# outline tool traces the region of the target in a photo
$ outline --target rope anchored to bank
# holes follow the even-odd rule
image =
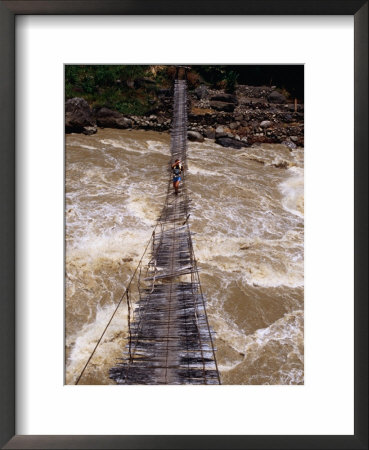
[[[122,358],[115,367],[110,369],[110,377],[118,384],[221,384],[216,358],[212,332],[206,311],[205,298],[202,291],[197,263],[194,252],[191,233],[188,221],[190,216],[189,209],[190,200],[186,189],[187,155],[187,88],[186,79],[180,80],[176,79],[174,89],[174,102],[171,138],[171,160],[168,165],[169,173],[167,196],[153,233],[137,268],[104,331],[76,383],[78,384],[121,303],[126,295],[128,312],[128,340]],[[171,164],[177,159],[181,160],[184,167],[179,193],[175,195],[171,188]],[[138,277],[137,284],[138,300],[133,306],[130,288],[134,276]],[[151,257],[144,270],[142,262],[150,245]],[[131,322],[132,308],[134,317]]]

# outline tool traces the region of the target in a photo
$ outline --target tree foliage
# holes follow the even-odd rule
[[[121,65],[65,65],[65,98],[81,97],[86,99],[92,107],[98,107],[105,106],[119,111],[125,114],[144,114],[152,110],[158,102],[157,92],[161,89],[171,87],[176,71],[175,66]],[[193,89],[202,82],[214,88],[223,88],[228,92],[234,92],[238,84],[261,85],[275,85],[287,92],[292,96],[303,100],[304,90],[304,70],[302,65],[193,65],[188,75],[189,88]]]

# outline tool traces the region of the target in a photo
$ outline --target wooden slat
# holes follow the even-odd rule
[[[179,195],[175,196],[171,187],[171,180],[168,181],[168,190],[164,206],[159,216],[157,224],[159,231],[153,235],[151,257],[145,273],[138,281],[140,299],[137,303],[134,312],[134,319],[130,326],[130,338],[121,362],[110,370],[110,377],[120,384],[219,384],[220,380],[216,362],[212,334],[207,318],[204,299],[202,294],[197,265],[193,250],[190,229],[188,224],[190,199],[186,193],[186,171],[182,177]],[[185,80],[176,80],[174,90],[174,102],[170,149],[172,157],[169,166],[176,158],[180,159],[186,170],[187,144],[187,97]],[[190,277],[192,281],[187,281],[182,277]]]

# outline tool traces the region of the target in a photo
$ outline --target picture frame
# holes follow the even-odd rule
[[[205,0],[200,3],[192,0],[183,3],[160,0],[154,2],[121,0],[85,0],[65,1],[61,0],[27,1],[0,1],[0,95],[2,107],[0,111],[0,166],[2,187],[0,191],[1,243],[1,285],[2,299],[0,305],[1,354],[0,363],[0,444],[6,448],[144,448],[192,448],[231,449],[241,448],[278,449],[329,448],[361,449],[368,448],[368,346],[368,311],[367,307],[368,287],[367,277],[368,269],[368,128],[368,2],[363,0],[322,0],[318,1],[300,0],[235,0],[222,3]],[[15,262],[15,229],[16,225],[15,208],[15,73],[15,17],[22,14],[73,14],[99,15],[110,14],[137,15],[159,14],[216,15],[353,15],[355,40],[355,83],[354,100],[355,128],[354,132],[355,196],[354,202],[355,238],[354,244],[355,284],[355,375],[355,433],[351,436],[303,436],[299,435],[281,436],[163,436],[45,436],[15,436],[16,395],[15,390],[15,301],[16,285]]]

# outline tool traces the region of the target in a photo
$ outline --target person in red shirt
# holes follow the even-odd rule
[[[173,186],[175,193],[175,195],[178,195],[179,186],[181,179],[181,175],[183,172],[183,165],[182,165],[180,160],[178,159],[176,159],[174,163],[172,165],[173,182]]]

